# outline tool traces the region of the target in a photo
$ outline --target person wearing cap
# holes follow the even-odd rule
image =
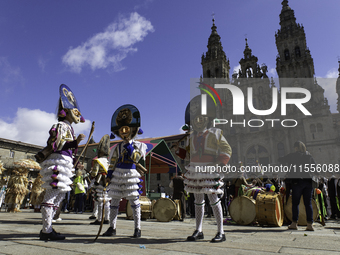
[[[217,225],[217,233],[211,242],[222,242],[226,240],[223,228],[223,215],[220,198],[217,196],[223,194],[223,172],[215,171],[209,171],[209,168],[218,166],[223,167],[227,164],[231,156],[232,152],[231,148],[224,136],[222,130],[217,128],[211,127],[213,119],[216,117],[216,108],[212,99],[208,97],[206,107],[207,110],[205,115],[201,115],[201,96],[197,96],[189,102],[185,112],[185,122],[188,127],[192,126],[193,132],[188,136],[186,150],[175,145],[174,150],[181,159],[190,158],[190,163],[185,167],[187,171],[184,176],[185,190],[188,193],[193,193],[195,197],[195,207],[196,229],[192,235],[187,237],[187,241],[195,241],[198,239],[204,239],[203,229],[202,231],[204,214],[205,194],[207,195],[215,217]]]
[[[52,222],[54,215],[65,196],[66,192],[70,191],[72,182],[71,178],[74,176],[75,168],[83,169],[83,166],[79,163],[74,167],[76,161],[75,157],[78,145],[85,137],[84,133],[76,136],[72,127],[72,123],[78,124],[80,122],[86,122],[81,113],[77,101],[70,88],[63,84],[59,88],[60,97],[58,104],[58,114],[57,112],[58,123],[53,125],[49,132],[50,135],[47,142],[47,146],[35,156],[38,162],[41,162],[42,169],[40,173],[44,182],[42,186],[46,191],[41,207],[42,218],[43,226],[40,232],[40,240],[62,240],[66,237],[58,233],[52,228]]]
[[[142,134],[142,130],[140,128],[140,112],[135,106],[128,104],[120,107],[116,110],[112,117],[111,123],[112,139],[117,135],[123,140],[110,150],[109,160],[110,165],[107,177],[107,182],[109,182],[108,191],[108,195],[111,199],[110,214],[110,226],[103,236],[112,236],[116,235],[116,224],[118,213],[120,200],[123,198],[129,200],[133,212],[134,224],[134,231],[133,238],[137,238],[141,237],[141,223],[140,225],[141,211],[139,197],[143,192],[141,183],[142,183],[141,166],[137,163],[141,158],[145,158],[147,146],[143,143],[135,140],[136,134]]]

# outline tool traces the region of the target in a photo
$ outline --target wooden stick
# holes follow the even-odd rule
[[[86,145],[85,144],[84,148],[76,161],[74,165],[75,168],[77,164],[78,164],[79,160],[83,154],[85,150],[85,155],[82,163],[83,163],[86,155],[87,148],[89,144],[89,142],[93,134],[95,126],[95,124],[94,126],[95,122],[93,120],[91,129]]]

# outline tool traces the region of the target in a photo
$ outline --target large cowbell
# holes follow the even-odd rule
[[[185,124],[190,125],[190,120],[192,120],[196,117],[200,115],[201,115],[202,109],[202,99],[200,94],[192,99],[191,100],[188,104],[186,108],[185,115]],[[206,116],[212,119],[214,119],[216,116],[216,107],[214,101],[209,97],[207,97],[206,100],[207,100],[206,109]]]
[[[77,101],[73,93],[70,88],[66,85],[65,84],[61,84],[59,90],[61,101],[63,109],[72,109],[77,108],[79,112],[81,112]]]
[[[140,113],[138,109],[134,106],[129,104],[127,104],[118,108],[115,112],[112,117],[111,124],[111,132],[118,131],[121,127],[125,126],[132,127],[136,127],[136,128],[140,127],[141,122]]]

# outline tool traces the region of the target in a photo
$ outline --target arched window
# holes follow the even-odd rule
[[[288,49],[284,50],[284,52],[285,60],[289,60],[290,58],[289,50]]]
[[[215,76],[216,78],[219,77],[219,69],[217,68],[215,68]]]
[[[269,155],[268,150],[264,147],[260,145],[254,145],[256,146],[252,146],[247,150],[246,155],[246,165],[257,165],[256,162],[257,159],[259,163],[264,165],[269,164]]]
[[[317,129],[317,132],[323,132],[323,127],[321,123],[317,123],[317,127],[316,125]]]
[[[278,155],[278,157],[283,157],[285,155],[284,144],[281,142],[280,141],[277,145]]]
[[[296,57],[301,57],[301,54],[299,46],[296,46],[295,49],[295,53]]]
[[[310,131],[311,133],[315,133],[316,131],[316,126],[313,124],[311,124],[310,127]]]
[[[210,78],[211,76],[210,70],[207,70],[207,78]]]

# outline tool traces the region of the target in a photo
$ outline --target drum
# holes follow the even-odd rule
[[[175,200],[174,201],[176,205],[176,210],[177,208],[176,213],[174,219],[175,220],[180,220],[182,219],[181,210],[181,204],[180,200],[177,199]]]
[[[156,219],[161,222],[168,222],[172,220],[175,217],[177,210],[176,204],[171,199],[165,198],[161,198],[159,199],[158,199],[153,208],[153,212]]]
[[[239,196],[235,198],[234,198],[230,204],[229,207],[229,213],[231,217],[237,224],[242,225],[248,225],[255,221],[256,217],[256,213],[255,206],[256,203],[254,199],[244,196]]]
[[[151,215],[151,219],[155,219],[154,212],[153,207],[154,209],[154,206],[157,201],[158,200],[153,199],[151,203],[152,210]]]
[[[149,198],[145,196],[141,196],[139,199],[141,210],[141,219],[145,220],[151,218],[152,206],[152,204]],[[126,219],[133,219],[133,212],[129,201],[127,201],[126,208]]]
[[[306,213],[304,204],[303,200],[303,196],[301,196],[300,205],[299,203],[299,208],[298,225],[302,226],[306,226],[307,224]],[[292,221],[292,197],[290,196],[286,204],[285,205],[284,210],[285,214],[290,221]],[[313,221],[316,221],[318,217],[319,214],[319,210],[317,205],[314,199],[312,199],[313,217]]]
[[[256,198],[256,218],[259,224],[262,225],[274,226],[281,227],[283,223],[284,216],[284,212],[282,202],[281,195],[270,192],[266,192],[264,193],[259,193]]]

